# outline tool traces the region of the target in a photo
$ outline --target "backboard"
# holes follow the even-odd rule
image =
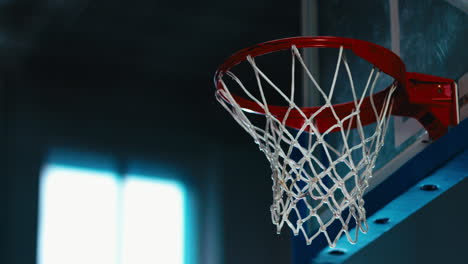
[[[329,1],[303,0],[301,14],[302,34],[306,36],[336,36],[356,38],[372,42],[388,48],[400,56],[406,65],[408,72],[419,72],[457,80],[459,87],[459,104],[461,121],[468,116],[468,74],[468,53],[466,49],[468,42],[468,13],[466,1],[448,0],[381,0]],[[459,151],[466,143],[460,144],[460,148],[445,148],[440,156],[435,149],[442,147],[430,147],[437,142],[430,142],[426,132],[416,120],[402,117],[391,117],[384,146],[380,153],[368,191],[366,200],[368,215],[371,215],[402,194],[411,186],[417,183]],[[330,73],[324,66],[333,63],[334,57],[311,51],[304,54],[306,62],[314,73],[325,84]],[[295,263],[305,263],[320,255],[321,245],[306,248],[299,237],[295,243]],[[419,173],[415,173],[407,166],[416,157],[424,157],[431,161],[424,164],[425,168],[420,168]],[[314,105],[314,90],[304,81],[303,104]],[[465,141],[460,135],[459,128],[453,128],[445,138],[452,137],[452,142]],[[376,198],[374,189],[389,194],[384,199]],[[422,166],[419,162],[412,166]]]

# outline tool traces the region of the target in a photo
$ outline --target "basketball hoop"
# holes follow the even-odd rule
[[[354,39],[333,37],[296,37],[267,42],[239,51],[226,60],[218,69],[215,75],[216,97],[220,104],[231,114],[241,127],[249,133],[265,154],[271,166],[273,185],[273,203],[271,207],[272,222],[276,225],[278,234],[286,224],[296,234],[303,233],[308,245],[322,233],[332,248],[344,233],[352,244],[358,241],[358,230],[367,232],[366,214],[363,197],[379,152],[383,146],[390,115],[396,115],[416,118],[425,128],[432,140],[436,140],[447,132],[449,126],[459,124],[456,83],[449,79],[422,74],[406,72],[404,64],[399,57],[387,49],[372,43]],[[337,50],[337,61],[330,88],[321,87],[306,65],[300,50],[306,48],[333,48]],[[258,56],[290,49],[291,55],[291,82],[287,93],[270,78],[255,61]],[[295,101],[297,90],[295,73],[298,69],[302,70],[314,87],[323,104],[319,106],[301,106]],[[365,84],[357,90],[345,52],[352,52],[372,65]],[[337,80],[342,67],[348,79],[348,87],[353,99],[349,102],[334,104],[332,99],[337,88]],[[255,81],[255,87],[244,84],[232,69],[242,62],[250,64]],[[376,84],[383,73],[393,78],[392,84],[377,93]],[[267,89],[280,97],[285,105],[270,104]],[[333,134],[340,142],[340,148],[335,147],[328,139]],[[242,96],[231,92],[233,85],[242,92]],[[258,119],[259,114],[263,115],[263,121],[260,125],[253,119]],[[357,228],[353,237],[349,231],[355,224]],[[332,225],[339,228],[337,232],[330,231]],[[357,135],[353,140],[350,136],[351,131]],[[312,226],[317,227],[311,232]]]

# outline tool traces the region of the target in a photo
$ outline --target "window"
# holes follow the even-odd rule
[[[53,164],[49,164],[44,168],[41,178],[38,247],[38,264],[88,263],[93,264],[140,264],[151,263],[184,264],[185,216],[185,196],[184,189],[180,184],[139,175],[129,175],[122,177],[107,170],[98,170]]]
[[[184,239],[184,209],[183,196],[180,187],[173,183],[161,181],[149,180],[142,177],[138,177],[130,176],[125,182],[123,194],[124,199],[123,206],[124,215],[123,218],[123,249],[122,264],[147,263],[182,264],[184,257],[183,253]]]

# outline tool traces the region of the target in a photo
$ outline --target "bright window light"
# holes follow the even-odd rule
[[[84,264],[117,264],[117,227],[116,223],[117,211],[117,199],[118,187],[115,175],[104,171],[97,171],[61,166],[47,166],[44,170],[41,177],[38,258],[38,264]]]
[[[69,166],[49,165],[42,170],[40,189],[39,227],[37,264],[184,264],[185,226],[185,196],[184,188],[175,182],[159,180],[153,178],[130,175],[124,178],[105,170],[94,170]]]
[[[154,180],[148,178],[129,176],[124,185],[123,197],[124,197],[123,239],[122,256],[122,264],[153,264],[157,263],[172,264],[182,264],[184,257],[184,196],[182,188],[177,184],[170,182]]]

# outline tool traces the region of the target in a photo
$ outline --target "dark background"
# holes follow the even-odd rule
[[[115,159],[123,172],[134,161],[183,169],[185,183],[189,185],[198,213],[199,248],[196,257],[200,263],[209,263],[211,257],[218,254],[224,263],[288,263],[290,259],[290,244],[287,233],[277,236],[270,219],[271,183],[268,163],[250,139],[214,99],[213,75],[218,65],[234,51],[259,42],[283,37],[299,35],[299,2],[271,1],[132,1],[99,0],[62,2],[21,0],[17,1],[3,1],[0,5],[1,128],[2,152],[1,167],[8,169],[0,175],[0,201],[1,263],[35,263],[38,208],[38,187],[40,171],[50,151],[58,148],[70,151],[103,155]],[[219,232],[219,239],[210,242],[209,232]],[[220,223],[218,230],[210,231],[212,221]],[[213,216],[209,212],[220,212]]]
[[[36,263],[39,175],[51,151],[58,149],[85,155],[101,155],[116,161],[120,173],[126,173],[135,164],[178,171],[180,178],[189,188],[197,225],[197,245],[194,256],[199,263],[290,263],[292,254],[288,231],[278,236],[270,220],[271,183],[268,163],[251,139],[215,100],[213,78],[217,66],[236,50],[267,40],[300,35],[300,1],[259,0],[255,1],[127,1],[93,0],[83,1],[8,0],[0,2],[0,161],[0,168],[6,168],[0,176],[0,263],[17,264]],[[467,17],[443,0],[400,0],[402,43],[402,54],[409,71],[417,71],[456,79],[466,72],[466,25]],[[467,229],[457,230],[467,216],[456,215],[465,207],[457,207],[466,189],[466,183],[453,192],[449,198],[444,198],[377,242],[350,259],[352,263],[375,262],[391,254],[388,260],[425,261],[458,260]],[[330,1],[319,1],[319,34],[359,38],[390,47],[387,0]],[[453,223],[452,232],[427,230],[439,225],[438,220],[444,221],[444,229]],[[442,53],[433,42],[446,42],[446,50]],[[460,240],[455,248],[450,246],[455,237]],[[424,232],[430,233],[432,239],[426,239]],[[433,30],[428,25],[440,27]],[[455,222],[449,218],[458,216]]]

